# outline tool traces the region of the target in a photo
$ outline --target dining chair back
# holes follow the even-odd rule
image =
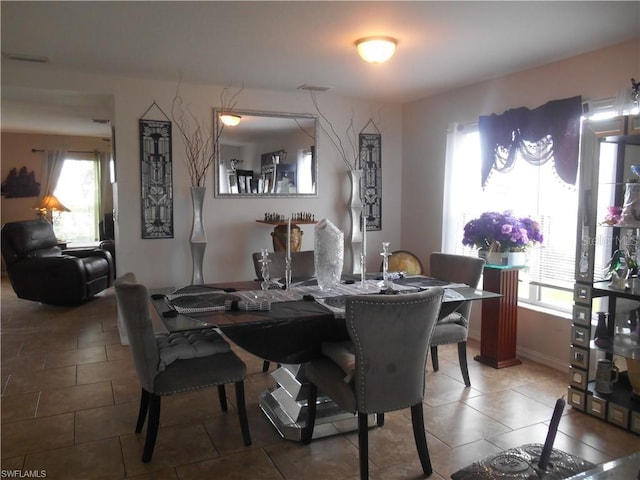
[[[315,276],[314,250],[291,252],[291,260],[292,278],[309,278]],[[269,262],[269,275],[272,279],[285,278],[286,252],[280,251],[275,252],[269,252],[268,256]],[[252,256],[256,278],[261,281],[262,279],[262,266],[261,262],[262,256],[261,252],[254,252]]]
[[[466,301],[454,312],[439,320],[436,324],[431,342],[431,358],[434,371],[439,371],[438,354],[438,345],[457,343],[459,363],[464,382],[467,387],[471,385],[469,376],[467,360],[467,345],[469,318],[471,306],[471,301]],[[482,274],[485,262],[482,258],[435,252],[430,255],[430,276],[438,279],[456,283],[463,283],[472,287],[477,287]]]
[[[431,337],[440,309],[443,293],[443,288],[435,287],[422,292],[403,294],[356,295],[346,299],[346,324],[351,342],[325,345],[322,350],[332,357],[324,355],[305,364],[306,375],[310,383],[308,406],[308,419],[302,435],[303,442],[308,443],[313,438],[318,391],[331,398],[341,409],[358,414],[358,427],[360,458],[360,479],[368,479],[368,415],[376,414],[379,426],[384,424],[384,413],[407,408],[411,409],[413,432],[423,471],[428,476],[432,471],[425,435],[422,402],[424,398],[426,361]],[[334,354],[336,347],[344,349],[338,354]]]
[[[315,271],[314,250],[307,251],[291,252],[291,275],[292,279],[307,279],[315,276]],[[268,256],[269,262],[269,275],[271,279],[285,278],[286,252],[280,251],[275,252],[269,252]],[[252,257],[256,278],[262,282],[262,252],[253,252]],[[262,371],[267,372],[269,368],[270,362],[264,359]]]
[[[227,410],[225,384],[234,383],[240,425],[245,445],[251,445],[244,395],[245,364],[230,348],[229,344],[213,328],[183,332],[155,334],[149,310],[149,297],[146,287],[137,283],[134,273],[127,273],[114,281],[118,310],[126,330],[137,376],[141,385],[141,401],[135,433],[140,433],[148,415],[147,431],[142,458],[142,462],[149,462],[152,457],[159,427],[160,397],[217,385],[220,404],[223,411]]]

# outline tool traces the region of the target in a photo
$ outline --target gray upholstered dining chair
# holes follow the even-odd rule
[[[466,301],[456,311],[443,318],[439,319],[435,327],[431,343],[431,358],[434,371],[439,371],[438,354],[437,345],[457,343],[458,355],[462,376],[466,386],[471,386],[467,362],[467,345],[469,316],[472,302]],[[480,280],[485,262],[484,259],[474,257],[435,252],[430,255],[430,276],[442,280],[458,283],[463,283],[476,288]]]
[[[212,386],[217,387],[222,411],[227,411],[225,384],[235,383],[238,416],[245,446],[251,443],[244,396],[245,363],[230,349],[229,344],[213,329],[179,332],[171,334],[154,334],[149,309],[149,296],[145,286],[137,283],[134,273],[127,273],[114,281],[118,309],[126,329],[137,375],[141,385],[141,397],[139,413],[135,431],[140,434],[148,413],[147,429],[142,461],[150,462],[158,432],[161,396],[171,395]]]
[[[323,345],[324,355],[305,364],[306,375],[310,383],[308,403],[308,418],[302,434],[303,443],[311,442],[315,424],[316,406],[318,391],[328,396],[344,410],[358,414],[360,479],[368,479],[368,414],[376,414],[378,426],[382,426],[384,422],[384,413],[407,408],[411,409],[413,433],[423,471],[428,477],[432,470],[425,434],[422,403],[424,398],[426,361],[432,333],[440,310],[443,293],[443,288],[434,287],[423,292],[389,295],[358,295],[346,298],[346,325],[351,341]]]
[[[314,250],[305,251],[291,252],[291,272],[292,279],[306,279],[315,276]],[[286,252],[281,251],[269,252],[268,257],[270,261],[269,266],[269,275],[272,279],[285,278]],[[261,262],[262,256],[261,252],[253,252],[252,257],[256,277],[260,282],[262,279],[262,266]],[[265,360],[263,363],[262,371],[267,372],[269,368],[270,362]]]
[[[309,278],[315,276],[314,250],[291,252],[291,262],[292,278]],[[286,252],[281,251],[269,252],[268,257],[270,261],[269,268],[269,274],[272,279],[284,278],[285,274]],[[257,280],[262,280],[262,265],[260,261],[262,257],[261,252],[253,252],[252,257]]]

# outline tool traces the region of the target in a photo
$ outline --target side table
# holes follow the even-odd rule
[[[517,324],[518,282],[519,267],[514,267],[494,265],[486,265],[483,274],[483,290],[502,294],[500,298],[486,300],[482,304],[481,341],[480,350],[480,355],[475,356],[475,360],[498,369],[521,364],[521,362],[516,356]]]

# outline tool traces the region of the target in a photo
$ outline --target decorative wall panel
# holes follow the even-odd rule
[[[142,239],[173,238],[173,200],[171,122],[140,119],[141,192]]]
[[[381,155],[381,134],[359,133],[359,168],[363,170],[363,175],[361,185],[361,197],[363,205],[363,214],[366,218],[368,231],[381,230],[382,226],[381,219],[382,208],[382,178]]]

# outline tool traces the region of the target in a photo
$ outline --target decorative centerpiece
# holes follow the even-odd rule
[[[342,273],[344,257],[344,234],[333,223],[326,219],[322,219],[315,227],[315,233],[314,260],[315,264],[317,281],[321,290],[325,291],[333,289],[339,284]]]
[[[479,248],[479,255],[485,257],[487,264],[516,266],[525,265],[526,261],[525,253],[527,248],[543,242],[543,236],[541,232],[539,223],[528,217],[516,218],[509,210],[502,213],[496,212],[485,212],[479,217],[468,222],[464,227],[463,245]]]

